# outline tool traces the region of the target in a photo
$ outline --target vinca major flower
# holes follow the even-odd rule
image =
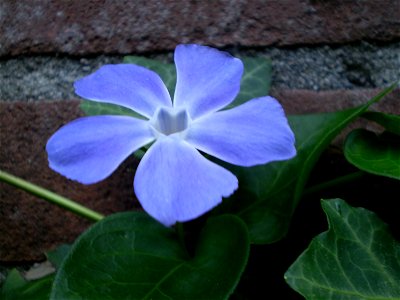
[[[254,99],[231,109],[222,110],[234,100],[239,91],[243,68],[241,60],[221,51],[209,47],[196,45],[177,45],[174,56],[177,74],[177,81],[173,101],[165,85],[156,73],[143,67],[132,64],[105,65],[92,74],[75,82],[75,93],[88,100],[120,105],[139,113],[144,119],[127,116],[108,115],[83,117],[60,128],[49,140],[46,147],[50,167],[70,179],[86,184],[96,183],[106,178],[132,153],[145,146],[151,144],[138,166],[134,180],[134,191],[145,211],[166,226],[196,218],[218,205],[224,197],[230,196],[238,187],[238,180],[231,172],[203,156],[201,152],[232,164],[247,167],[291,158],[295,155],[294,136],[278,101],[268,96]]]

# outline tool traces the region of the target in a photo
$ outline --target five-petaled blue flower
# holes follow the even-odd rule
[[[74,89],[80,97],[94,101],[116,104],[131,109],[146,118],[142,119],[126,116],[93,116],[80,118],[59,129],[49,140],[46,147],[51,168],[69,178],[85,184],[95,183],[107,178],[131,153],[148,144],[154,142],[144,156],[137,169],[134,181],[134,189],[137,197],[146,212],[166,226],[196,218],[219,204],[223,197],[229,197],[238,187],[237,178],[229,171],[202,156],[199,150],[229,163],[241,166],[251,166],[292,158],[295,154],[294,137],[280,104],[272,97],[255,98],[230,110],[221,110],[233,101],[239,91],[243,68],[242,61],[225,53],[209,47],[196,45],[178,45],[174,53],[177,75],[176,89],[173,102],[165,85],[157,74],[143,67],[131,64],[105,65],[94,73],[77,81]]]

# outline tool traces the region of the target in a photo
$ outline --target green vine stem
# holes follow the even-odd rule
[[[48,190],[31,183],[20,178],[12,175],[6,172],[0,170],[0,181],[7,183],[34,195],[47,201],[63,208],[92,221],[99,221],[104,218],[104,216],[94,211],[71,200],[61,196]]]

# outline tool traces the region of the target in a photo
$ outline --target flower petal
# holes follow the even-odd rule
[[[174,107],[182,106],[186,107],[189,111],[191,118],[194,119],[205,114],[216,111],[224,107],[234,100],[240,89],[240,82],[243,71],[243,63],[238,59],[233,57],[227,53],[209,47],[196,45],[178,45],[175,51],[175,61],[177,72],[177,82],[174,99]]]
[[[131,64],[118,64],[114,65],[105,65],[95,72],[75,82],[74,86],[76,94],[86,99],[120,105],[131,109],[149,118],[153,115],[157,107],[162,106],[172,107],[171,99],[166,87],[159,76],[154,72],[143,67]]]
[[[152,132],[149,127],[148,122],[130,117],[124,116],[92,116],[78,119],[60,128],[49,140],[46,147],[50,167],[68,178],[87,184],[95,183],[109,176],[119,165],[124,159],[128,157],[131,153],[154,140]]]
[[[263,97],[248,101],[244,104],[229,110],[221,111],[204,117],[192,123],[185,140],[198,149],[230,163],[242,166],[251,166],[259,164],[264,164],[272,161],[285,160],[291,158],[296,155],[296,150],[294,146],[295,140],[294,135],[288,124],[282,108],[276,99],[269,97]]]
[[[150,148],[141,161],[136,172],[134,183],[135,192],[145,211],[168,227],[178,221],[183,222],[193,219],[205,213],[220,203],[223,197],[227,197],[232,194],[238,185],[237,179],[233,174],[203,157],[198,151],[182,140],[173,136],[165,136],[156,141]]]

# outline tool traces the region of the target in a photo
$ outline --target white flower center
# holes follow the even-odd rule
[[[190,121],[190,117],[185,109],[178,109],[162,107],[157,110],[151,122],[154,128],[159,133],[165,135],[169,135],[181,132],[188,128]]]

